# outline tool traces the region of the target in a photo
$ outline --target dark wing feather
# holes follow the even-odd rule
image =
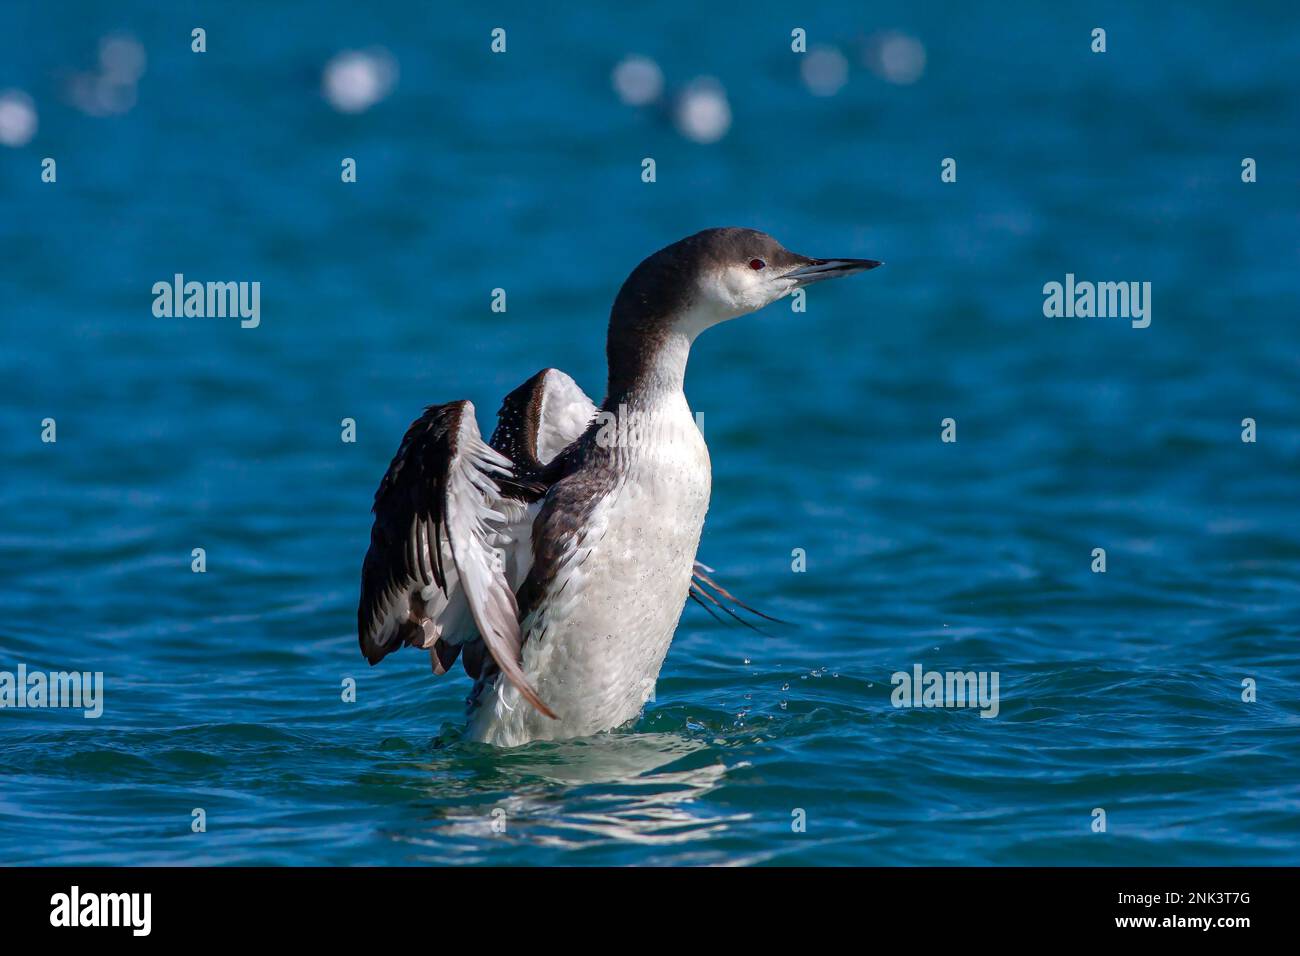
[[[431,407],[409,428],[376,493],[370,548],[363,563],[358,629],[361,651],[372,664],[406,643],[431,649],[436,669],[447,667],[456,655],[451,646],[480,636],[500,669],[539,712],[554,716],[527,682],[519,666],[521,640],[514,592],[505,580],[495,535],[504,525],[503,500],[536,498],[536,484],[517,476],[510,460],[481,441],[471,402],[464,401]],[[478,634],[465,626],[467,612]]]
[[[498,424],[489,442],[493,448],[510,458],[522,472],[537,475],[543,484],[553,483],[554,477],[541,475],[542,469],[553,462],[559,452],[582,435],[596,414],[596,407],[571,377],[558,369],[548,368],[540,371],[506,396],[498,415]]]

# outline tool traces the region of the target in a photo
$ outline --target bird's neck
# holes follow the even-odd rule
[[[612,322],[606,351],[610,367],[604,410],[615,411],[620,407],[649,408],[674,400],[683,395],[685,373],[694,336],[674,323],[649,323],[641,327],[618,327]]]

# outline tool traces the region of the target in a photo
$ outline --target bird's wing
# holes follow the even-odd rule
[[[498,424],[489,444],[516,462],[525,462],[542,476],[549,487],[559,476],[546,472],[544,467],[552,462],[558,454],[583,434],[595,416],[598,409],[571,377],[558,369],[548,368],[539,372],[508,395],[498,415]],[[754,628],[754,624],[740,615],[741,611],[775,623],[787,623],[752,607],[735,596],[712,577],[714,570],[696,559],[689,596],[716,618],[719,609],[746,626]]]
[[[527,463],[535,470],[552,463],[561,452],[584,433],[596,414],[596,406],[571,377],[558,369],[548,368],[539,372],[506,396],[498,416],[498,424],[488,444],[518,464]]]
[[[549,367],[537,373],[506,396],[498,413],[498,423],[489,442],[490,447],[513,462],[517,473],[526,480],[530,494],[523,512],[516,518],[510,532],[513,542],[507,553],[506,577],[516,593],[531,572],[536,556],[532,538],[533,522],[552,486],[567,473],[569,462],[559,455],[584,433],[596,414],[596,407],[569,375]],[[496,668],[483,643],[472,634],[465,644],[461,658],[466,670],[477,681],[471,699],[496,678]]]
[[[527,503],[544,490],[517,471],[514,462],[482,441],[470,401],[431,406],[408,430],[375,495],[371,544],[363,564],[358,626],[361,651],[372,664],[406,643],[430,649],[438,674],[452,664],[462,643],[481,637],[497,666],[535,708],[549,716],[554,716],[527,681],[520,667],[521,640],[515,594],[506,578],[504,553],[516,525],[526,524]]]

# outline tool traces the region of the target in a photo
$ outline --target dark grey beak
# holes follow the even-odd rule
[[[810,259],[807,264],[785,274],[782,278],[795,280],[800,287],[819,281],[850,275],[875,268],[883,264],[881,261],[866,259]]]

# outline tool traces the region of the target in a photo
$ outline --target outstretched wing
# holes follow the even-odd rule
[[[361,650],[371,665],[406,643],[431,650],[438,673],[450,667],[463,643],[481,637],[497,666],[532,705],[547,716],[554,717],[519,669],[521,640],[516,599],[505,574],[504,548],[511,543],[511,528],[526,518],[527,502],[539,496],[544,488],[517,473],[511,460],[482,441],[469,400],[430,407],[408,430],[376,493],[370,548],[363,563],[358,628]]]
[[[498,424],[488,444],[517,464],[535,470],[552,463],[559,453],[584,433],[596,414],[596,406],[571,377],[558,369],[548,368],[542,370],[507,395],[498,414]]]

